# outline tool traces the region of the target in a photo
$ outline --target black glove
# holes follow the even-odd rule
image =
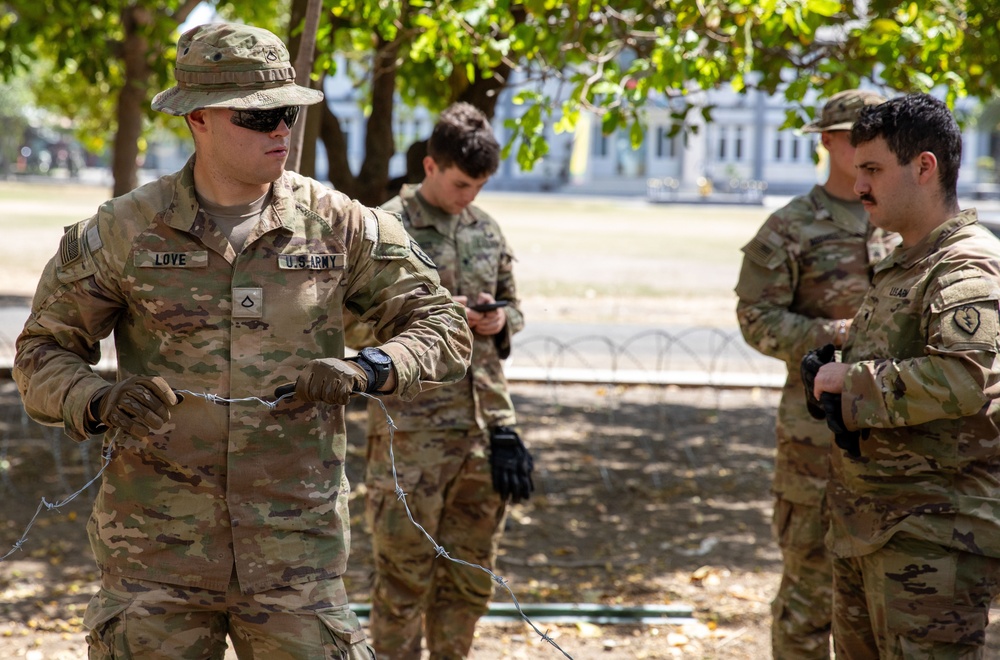
[[[88,431],[94,434],[106,431],[108,427],[120,428],[128,434],[138,438],[144,438],[152,432],[162,427],[170,418],[169,407],[177,404],[182,398],[172,390],[162,377],[133,376],[99,391],[91,400],[89,406],[89,414],[98,425],[87,423]]]
[[[820,403],[825,413],[825,418],[828,426],[834,434],[835,444],[854,458],[860,458],[860,441],[861,435],[860,431],[851,431],[846,428],[843,418],[841,405],[842,401],[841,395],[827,392],[822,392],[820,399]]]
[[[803,357],[800,368],[801,379],[804,385],[807,409],[813,418],[819,420],[824,419],[826,413],[820,402],[815,398],[814,391],[815,378],[821,366],[834,360],[835,350],[834,344],[827,344],[818,349],[811,350]]]
[[[534,487],[531,475],[533,470],[533,459],[517,433],[513,428],[505,426],[490,427],[490,460],[494,490],[505,500],[510,499],[514,503],[529,499]]]

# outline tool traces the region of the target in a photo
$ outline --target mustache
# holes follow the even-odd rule
[[[866,193],[859,196],[860,201],[875,204],[876,202],[875,198],[871,195]]]

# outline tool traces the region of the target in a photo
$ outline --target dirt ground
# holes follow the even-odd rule
[[[683,614],[690,607],[690,619],[674,624],[598,625],[590,622],[534,624],[559,647],[550,645],[523,622],[481,622],[472,657],[477,660],[500,658],[768,658],[768,603],[778,582],[779,556],[771,537],[769,484],[773,468],[772,432],[776,393],[768,391],[722,391],[699,389],[515,385],[515,403],[536,457],[536,495],[512,509],[497,568],[523,606],[545,603],[587,603],[614,606],[671,605]],[[90,500],[86,493],[62,509],[42,512],[21,548],[0,565],[0,658],[75,660],[86,657],[80,620],[97,580],[84,529]],[[85,457],[58,432],[23,423],[16,392],[8,380],[0,382],[0,493],[4,503],[0,534],[0,556],[16,544],[43,497],[53,503],[84,484],[100,464],[99,447],[88,447]],[[353,551],[346,579],[353,603],[367,602],[371,577],[370,546],[363,522],[363,488],[355,487],[352,497]],[[359,440],[363,413],[360,406],[350,411],[351,437],[349,472],[355,485],[363,472],[364,454]],[[495,601],[510,602],[509,595],[501,591]]]

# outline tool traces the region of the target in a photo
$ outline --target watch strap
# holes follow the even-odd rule
[[[367,358],[364,352],[370,349],[365,349],[352,359],[364,370],[368,380],[368,385],[366,389],[366,393],[377,393],[387,381],[391,367],[391,360],[386,356],[386,361],[382,364],[377,363]]]

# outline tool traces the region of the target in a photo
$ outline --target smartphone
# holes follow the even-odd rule
[[[467,305],[468,308],[474,311],[482,313],[492,311],[502,307],[508,306],[508,301],[502,300],[497,302]]]

